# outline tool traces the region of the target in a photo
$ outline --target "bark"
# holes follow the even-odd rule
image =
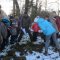
[[[29,0],[25,0],[25,12],[23,13],[28,14],[28,10],[29,4]]]
[[[17,0],[15,0],[16,9],[16,13],[19,17],[20,13],[20,10],[19,5]]]
[[[19,5],[17,0],[13,0],[13,14],[15,17],[15,13],[18,17],[20,14],[20,10]]]
[[[13,15],[15,15],[15,0],[13,0]]]

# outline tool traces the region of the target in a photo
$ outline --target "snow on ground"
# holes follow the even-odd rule
[[[60,60],[59,52],[54,52],[54,47],[50,46],[48,50],[48,56],[46,56],[44,55],[45,49],[44,47],[42,52],[31,51],[34,53],[31,53],[27,52],[27,56],[25,53],[24,55],[26,58],[26,60]],[[26,44],[29,40],[30,42],[30,39],[28,35],[29,34],[25,35],[24,35],[20,42],[18,43],[22,45],[22,44]],[[0,51],[0,56],[6,56],[7,55],[7,51],[8,51],[12,50],[9,48],[13,45],[9,45],[7,46],[6,46],[4,50],[1,52]],[[36,37],[38,38],[36,42],[32,43],[35,44],[40,44],[45,42],[40,38],[42,37]],[[20,57],[21,56],[19,51],[16,51],[15,53],[16,57]],[[59,40],[59,39],[58,38],[58,40]]]
[[[20,57],[20,52],[18,51],[15,52],[16,57]]]
[[[26,57],[26,60],[60,60],[60,57],[58,52],[56,53],[55,51],[54,53],[52,49],[49,49],[48,53],[48,57],[47,55],[46,57],[42,51],[41,53],[33,51],[33,53],[32,54],[28,54]],[[52,48],[52,47],[51,46],[51,48]],[[43,48],[43,50],[44,50],[44,49]]]

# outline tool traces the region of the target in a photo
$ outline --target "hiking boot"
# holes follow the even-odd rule
[[[54,51],[55,52],[57,52],[58,51],[59,53],[60,49],[55,48]]]
[[[46,50],[44,54],[46,57],[48,54],[48,52]]]

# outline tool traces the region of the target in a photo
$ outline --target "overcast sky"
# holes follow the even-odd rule
[[[7,15],[11,13],[13,4],[12,0],[0,0],[0,5],[1,3],[2,8],[6,13]],[[47,9],[57,11],[58,9],[58,4],[56,3],[52,3],[51,2],[56,2],[58,0],[47,0],[48,3],[47,4]],[[43,1],[42,6],[43,8],[41,9],[44,9],[45,4],[44,4],[46,0],[41,0]],[[59,0],[59,4],[60,4],[60,0]],[[50,5],[49,3],[50,3],[51,3]],[[21,2],[21,4],[22,4],[22,3]]]

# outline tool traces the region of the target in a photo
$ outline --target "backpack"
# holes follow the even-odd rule
[[[46,36],[51,35],[56,32],[56,30],[52,25],[52,24],[43,18],[39,18],[37,22],[38,26],[40,27],[44,34],[44,35],[48,35]]]
[[[8,28],[10,26],[10,22],[7,18],[3,18],[2,21]]]

